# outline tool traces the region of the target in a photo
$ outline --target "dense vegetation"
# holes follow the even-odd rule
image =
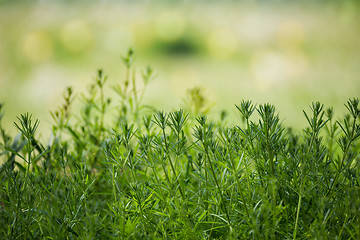
[[[290,129],[285,128],[274,107],[269,104],[256,105],[249,101],[242,101],[236,107],[242,119],[234,126],[228,126],[225,112],[218,121],[208,119],[204,114],[206,106],[200,91],[190,91],[186,109],[164,113],[141,103],[143,92],[136,88],[136,80],[132,72],[133,52],[129,51],[128,55],[123,59],[127,67],[126,79],[114,88],[119,97],[116,104],[104,95],[104,88],[107,78],[100,69],[88,94],[82,96],[83,107],[79,113],[71,113],[70,109],[74,98],[72,89],[68,88],[64,95],[64,105],[58,110],[51,113],[54,120],[51,138],[46,142],[40,142],[36,130],[40,122],[27,114],[21,115],[15,125],[20,133],[14,138],[0,125],[2,166],[0,172],[0,239],[253,239],[360,239],[360,159],[359,155],[360,117],[359,99],[350,99],[345,105],[349,112],[342,120],[333,119],[333,110],[324,108],[319,102],[312,103],[309,110],[304,111],[304,121],[308,121],[308,127],[298,134]],[[148,67],[142,74],[145,86],[153,76],[152,70]]]

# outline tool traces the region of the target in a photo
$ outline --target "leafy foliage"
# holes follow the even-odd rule
[[[318,102],[313,103],[304,115],[309,127],[298,134],[284,127],[274,106],[270,104],[255,105],[250,101],[243,101],[236,107],[244,121],[234,126],[227,126],[224,121],[215,122],[202,115],[204,103],[197,99],[188,114],[184,109],[166,113],[141,105],[143,93],[137,89],[132,67],[135,52],[129,50],[128,55],[123,58],[127,71],[125,80],[114,88],[120,99],[114,121],[107,123],[107,114],[113,101],[105,98],[103,91],[107,78],[100,69],[88,94],[82,96],[83,108],[75,117],[70,111],[73,98],[72,88],[68,88],[64,95],[65,104],[52,114],[54,120],[51,139],[46,143],[40,143],[36,136],[36,131],[39,121],[33,122],[30,114],[21,115],[15,125],[20,133],[15,138],[6,134],[6,130],[0,124],[2,165],[0,172],[0,235],[2,239],[235,239],[359,239],[360,206],[359,99],[351,99],[345,105],[349,112],[342,120],[334,121],[332,109],[324,110],[324,106]],[[148,68],[142,73],[145,86],[153,76],[152,68]],[[258,115],[257,121],[253,120],[254,114]],[[192,95],[200,95],[194,89]]]

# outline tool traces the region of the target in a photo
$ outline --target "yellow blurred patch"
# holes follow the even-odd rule
[[[154,31],[153,26],[152,25],[148,23],[146,19],[137,19],[134,23],[131,28],[133,41],[134,41],[135,45],[136,46],[140,48],[145,48],[150,47],[156,37]]]
[[[61,31],[60,36],[62,43],[66,49],[73,53],[79,53],[83,52],[87,50],[92,46],[93,42],[94,39],[92,30],[88,23],[84,21],[80,20],[73,20],[64,25]]]
[[[295,49],[300,48],[303,43],[305,39],[306,35],[306,32],[304,26],[300,21],[294,20],[288,20],[281,24],[278,30],[277,35],[278,42],[284,47],[286,48]]]
[[[52,41],[50,37],[46,32],[40,31],[36,31],[26,34],[22,40],[21,45],[24,56],[28,59],[34,62],[41,62],[46,60],[50,58],[53,52],[53,45]]]
[[[235,33],[232,31],[224,29],[219,28],[212,31],[207,38],[206,46],[210,54],[218,58],[226,59],[227,58],[231,57],[236,53],[238,45],[238,40]]]

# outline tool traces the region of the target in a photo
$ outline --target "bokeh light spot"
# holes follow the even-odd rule
[[[300,52],[294,53],[284,53],[278,52],[271,50],[262,50],[255,53],[251,61],[250,65],[251,73],[256,85],[259,90],[267,90],[271,88],[286,84],[297,79],[299,77],[306,71],[307,65],[307,61],[305,55]]]
[[[235,33],[229,30],[219,28],[212,31],[209,35],[206,42],[207,48],[210,54],[218,58],[223,58],[223,59],[231,57],[236,53],[238,45],[238,40]]]
[[[177,40],[182,37],[185,31],[186,24],[185,20],[183,16],[177,12],[173,11],[166,11],[161,14],[160,14],[156,20],[156,31],[158,38],[164,41],[168,42],[172,42]]]
[[[266,51],[261,51],[256,53],[253,58],[251,64],[251,68],[252,74],[258,89],[262,90],[266,90],[270,88],[279,83],[283,82],[286,78],[286,72],[288,67],[287,64],[288,64],[284,56],[276,52],[272,51],[268,51],[264,50]]]
[[[89,49],[92,45],[93,41],[93,33],[91,28],[88,23],[85,22],[81,20],[75,20],[68,22],[62,29],[60,35],[61,40],[63,44],[66,49],[73,53],[79,53],[84,52]]]
[[[24,56],[31,61],[36,62],[41,62],[46,60],[50,58],[53,52],[53,45],[52,41],[50,37],[46,32],[40,31],[35,31],[27,34],[23,38],[21,43]]]

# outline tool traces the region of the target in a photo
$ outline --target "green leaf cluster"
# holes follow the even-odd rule
[[[270,104],[255,105],[250,101],[243,101],[235,107],[243,120],[232,126],[227,125],[224,113],[220,121],[211,120],[202,114],[203,99],[194,101],[195,106],[166,113],[142,104],[144,89],[138,90],[133,66],[134,52],[129,50],[128,55],[123,58],[126,69],[126,79],[113,88],[119,99],[106,99],[104,91],[107,79],[102,70],[98,71],[93,84],[86,95],[81,95],[82,109],[77,113],[70,112],[74,98],[72,89],[68,88],[64,95],[64,105],[52,114],[54,120],[51,136],[47,142],[41,142],[37,137],[38,120],[33,121],[30,114],[21,115],[15,125],[19,132],[17,136],[9,136],[1,124],[3,113],[0,104],[0,155],[2,162],[0,174],[0,239],[360,239],[360,151],[359,99],[350,99],[345,105],[349,113],[343,119],[335,120],[333,110],[327,109],[319,102],[312,103],[309,110],[304,112],[304,121],[308,121],[308,127],[299,133],[284,127],[275,107]],[[142,74],[144,87],[153,77],[153,70],[148,67]]]

